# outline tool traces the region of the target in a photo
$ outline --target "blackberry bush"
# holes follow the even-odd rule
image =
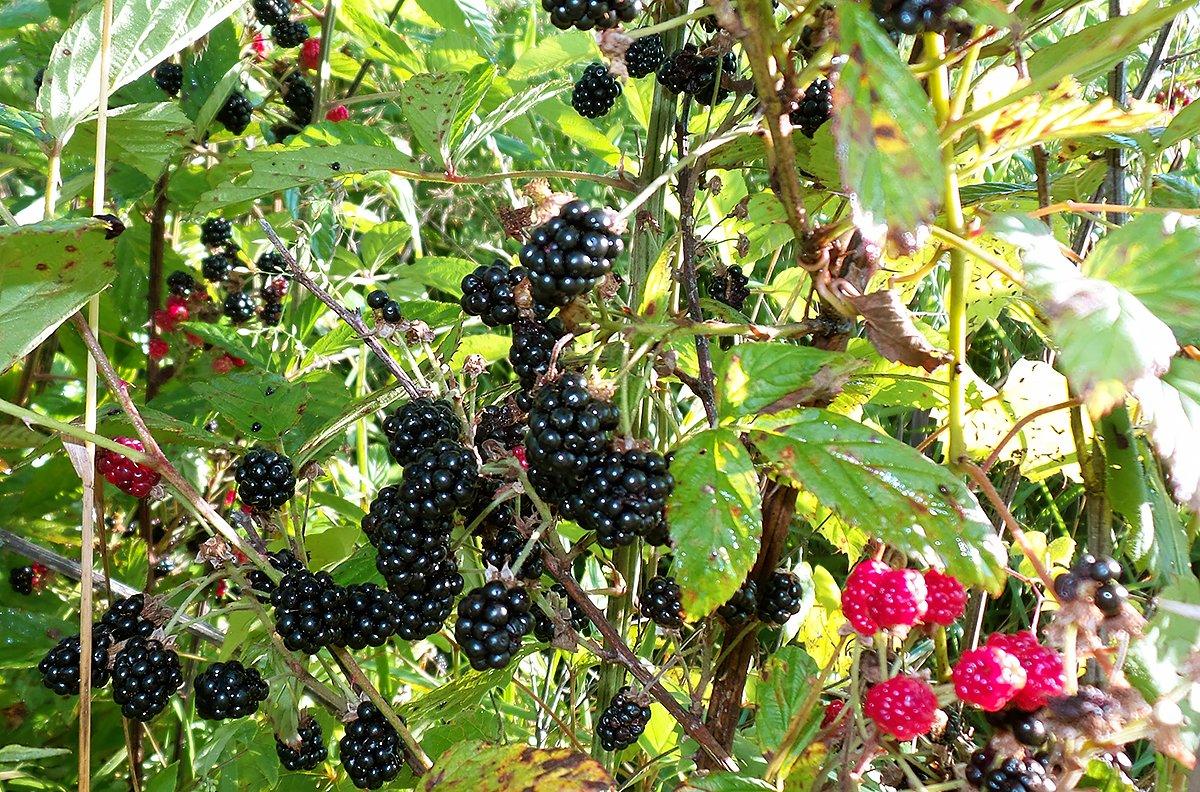
[[[246,667],[236,659],[231,661],[214,663],[196,676],[193,686],[197,713],[204,719],[217,721],[245,717],[254,713],[261,702],[265,701],[269,692],[267,683],[256,669]]]
[[[284,49],[290,49],[302,46],[310,37],[307,25],[299,21],[283,21],[272,25],[272,38],[275,44]]]
[[[141,722],[149,722],[166,707],[169,699],[183,684],[183,677],[178,655],[157,640],[137,636],[128,640],[125,645],[115,656],[112,666],[112,685],[113,701],[120,707],[124,717]]]
[[[253,108],[250,102],[244,94],[239,91],[234,91],[226,100],[216,115],[216,120],[222,124],[228,131],[235,135],[239,135],[244,132],[252,120]]]
[[[613,262],[623,253],[624,243],[620,236],[615,213],[606,208],[593,208],[580,199],[565,204],[557,216],[534,229],[520,252],[520,263],[528,270],[533,297],[539,303],[549,306],[560,306],[587,292],[612,269]]]
[[[398,629],[400,616],[396,597],[391,592],[372,583],[350,585],[346,589],[346,604],[347,614],[343,637],[344,645],[354,649],[362,649],[369,646],[376,647],[384,645]]]
[[[80,635],[73,635],[60,640],[39,662],[38,669],[44,686],[60,696],[76,695],[80,692],[81,673],[80,666],[82,654]],[[93,628],[92,645],[91,688],[96,689],[104,687],[110,679],[109,650],[114,643],[110,633],[100,625]]]
[[[828,80],[822,78],[816,80],[809,85],[797,106],[789,115],[789,119],[806,137],[813,138],[818,128],[831,118],[833,110],[832,93],[832,86]]]
[[[620,751],[634,744],[644,731],[651,715],[649,707],[639,703],[632,694],[630,689],[627,685],[621,689],[601,715],[596,727],[596,732],[604,749],[608,751]]]
[[[362,702],[357,709],[357,718],[346,725],[345,734],[339,743],[339,754],[341,762],[353,784],[360,789],[377,789],[397,776],[403,763],[399,738],[394,728],[371,702]]]
[[[455,441],[461,438],[462,426],[450,402],[423,397],[409,401],[390,414],[381,425],[388,440],[390,453],[394,461],[401,465],[407,465],[414,462],[425,452],[441,441]]]
[[[474,669],[479,670],[505,668],[521,647],[524,637],[533,627],[529,595],[523,588],[506,586],[502,581],[492,581],[467,593],[459,603],[454,631],[456,640]]]
[[[462,296],[459,303],[466,315],[479,316],[487,326],[494,327],[512,324],[517,320],[519,312],[517,302],[516,287],[527,277],[523,267],[509,267],[504,261],[496,260],[490,265],[478,267],[461,280]]]
[[[205,257],[201,263],[201,270],[205,279],[211,282],[218,283],[227,280],[235,262],[231,256],[223,252],[218,252]]]
[[[713,105],[723,103],[731,93],[723,84],[725,78],[733,78],[737,68],[737,58],[730,52],[725,53],[719,58],[715,55],[701,56],[697,47],[688,43],[678,52],[664,60],[657,73],[657,79],[664,89],[673,94],[687,94],[700,105]]]
[[[283,455],[265,448],[258,447],[251,450],[240,459],[234,471],[238,497],[242,503],[256,511],[266,512],[281,508],[294,494],[296,481],[291,460]]]
[[[573,108],[584,118],[596,118],[604,116],[612,109],[622,92],[621,84],[610,72],[605,64],[597,62],[589,65],[580,78],[574,85],[571,100]]]
[[[257,304],[253,295],[245,291],[233,291],[225,299],[223,305],[223,314],[234,324],[242,324],[254,318],[257,312]]]
[[[327,572],[294,571],[286,574],[271,596],[276,618],[275,629],[288,649],[314,655],[324,646],[344,645],[348,618],[346,590],[335,584]]]
[[[304,716],[299,720],[297,744],[286,742],[277,735],[275,739],[277,755],[283,767],[290,771],[313,770],[328,758],[328,752],[324,742],[323,732],[319,722],[311,716]]]

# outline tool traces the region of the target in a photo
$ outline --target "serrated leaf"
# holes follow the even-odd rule
[[[418,5],[434,20],[448,30],[473,36],[482,47],[485,55],[489,56],[495,51],[495,38],[496,34],[493,20],[484,0],[418,0]]]
[[[546,36],[534,47],[523,52],[505,76],[510,80],[518,81],[534,79],[541,80],[548,74],[558,72],[571,65],[593,57],[598,53],[593,36],[586,32],[575,29]]]
[[[538,105],[560,94],[571,86],[567,80],[549,80],[537,84],[507,99],[488,114],[470,129],[455,150],[455,161],[460,160],[490,135],[512,121],[525,115]]]
[[[169,159],[191,139],[192,124],[176,104],[170,103],[136,104],[114,109],[108,120],[108,156],[117,162],[134,168],[148,177],[157,179]],[[95,150],[95,123],[90,122],[80,125],[67,150],[84,157],[91,156]]]
[[[608,792],[615,789],[613,780],[599,763],[587,755],[565,748],[541,749],[518,745],[492,747],[480,742],[467,742],[456,745],[440,757],[424,780],[423,790],[442,792],[508,792],[519,789],[528,792]]]
[[[404,37],[390,26],[375,17],[372,11],[373,4],[360,0],[349,0],[339,10],[339,23],[344,25],[355,41],[363,47],[366,57],[400,68],[401,76],[405,77],[420,70],[421,62]]]
[[[967,584],[997,591],[1004,582],[1006,550],[972,493],[959,478],[906,445],[846,417],[822,410],[804,409],[793,415],[759,420],[751,436],[756,447],[767,458],[778,475],[813,494],[819,502],[837,512],[842,519],[927,564],[944,568]]]
[[[754,691],[755,713],[753,739],[765,752],[778,749],[793,717],[804,701],[819,672],[816,662],[802,647],[786,645],[772,656],[760,673],[761,679]],[[792,748],[803,748],[807,740],[819,727],[822,708],[816,705],[810,713],[810,721],[797,744]]]
[[[741,585],[757,557],[762,531],[761,497],[752,458],[733,429],[715,428],[699,432],[684,442],[674,453],[671,469],[676,485],[669,501],[668,518],[670,533],[675,550],[671,572],[681,587],[683,608],[691,619],[706,616],[730,598]]]
[[[444,292],[451,295],[456,299],[462,296],[461,280],[478,266],[475,262],[463,259],[447,257],[426,257],[418,260],[409,265],[395,271],[398,276],[415,281],[433,290]]]
[[[844,353],[821,350],[812,347],[778,344],[747,344],[738,347],[727,357],[722,367],[719,412],[737,417],[774,413],[800,406],[812,405],[817,399],[826,401],[836,395],[850,374],[863,364],[861,360]]]
[[[5,371],[52,333],[65,320],[77,311],[93,295],[105,288],[116,277],[115,240],[106,239],[110,227],[103,221],[88,218],[44,222],[16,227],[0,225],[0,372]]]
[[[189,321],[180,325],[184,330],[193,334],[236,357],[241,358],[259,368],[266,368],[268,364],[266,357],[249,345],[248,338],[241,335],[236,328],[226,325],[196,321]]]
[[[269,444],[278,441],[290,429],[298,423],[311,397],[306,383],[290,383],[280,376],[263,371],[239,371],[194,384],[192,389],[206,399],[212,408],[218,410],[221,418],[230,422],[241,434]]]
[[[443,684],[416,698],[398,709],[401,716],[412,722],[422,724],[445,720],[453,720],[466,711],[474,710],[487,693],[498,686],[506,685],[512,678],[514,665],[504,669],[494,669],[483,672],[470,671]]]
[[[869,229],[884,225],[895,231],[908,231],[930,218],[940,201],[942,168],[939,138],[928,98],[906,63],[899,58],[896,48],[876,22],[868,8],[857,3],[841,3],[839,9],[841,44],[847,58],[833,92],[833,133],[844,188],[851,194],[856,223]]]
[[[452,142],[452,129],[456,114],[466,92],[467,76],[461,72],[433,74],[427,73],[415,75],[407,81],[400,90],[399,105],[419,144],[418,152],[431,156],[440,167],[447,167],[450,161],[450,149]]]
[[[496,68],[490,64],[480,64],[467,75],[462,97],[453,120],[451,134],[451,146],[456,145],[461,138],[464,130],[473,117],[494,82],[496,75]]]

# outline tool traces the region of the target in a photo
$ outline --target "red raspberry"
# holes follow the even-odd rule
[[[1011,701],[1026,683],[1026,674],[1017,658],[1008,652],[993,646],[985,646],[963,653],[951,672],[956,693],[961,700],[990,712],[998,711]]]
[[[167,302],[166,311],[173,321],[178,322],[186,321],[189,317],[189,312],[186,300],[172,295]]]
[[[148,347],[148,354],[151,360],[160,360],[166,356],[169,352],[169,344],[164,340],[160,338],[150,339]]]
[[[160,475],[150,467],[138,463],[116,452],[106,449],[97,449],[97,469],[106,480],[121,491],[140,499],[147,496],[160,479]],[[125,437],[116,437],[115,442],[137,451],[144,451],[144,445],[136,439]]]
[[[844,708],[846,702],[841,699],[833,699],[825,705],[821,723],[821,729],[828,728],[836,720]]]
[[[964,611],[967,597],[965,588],[957,579],[950,575],[931,569],[923,573],[927,592],[928,609],[923,620],[927,623],[948,626],[961,617]]]
[[[924,617],[928,609],[926,585],[923,577],[919,571],[911,569],[898,569],[886,571],[879,579],[871,605],[871,616],[881,629],[914,625]]]
[[[218,374],[227,374],[233,369],[234,365],[233,361],[231,357],[223,354],[213,359],[212,364],[212,370]]]
[[[350,115],[348,108],[342,104],[338,104],[330,109],[326,115],[326,120],[333,122],[339,122],[346,121]]]
[[[171,332],[175,330],[177,322],[171,316],[169,312],[163,309],[159,309],[154,312],[153,317],[154,324],[163,332]]]
[[[937,710],[937,699],[930,685],[917,677],[898,676],[874,686],[867,692],[864,704],[864,713],[875,722],[880,731],[905,741],[929,732],[933,727]]]
[[[879,625],[871,614],[871,605],[879,582],[890,569],[880,561],[869,559],[860,563],[850,572],[841,596],[841,601],[843,613],[853,628],[862,635],[871,636],[880,629]]]
[[[1055,649],[1040,644],[1031,632],[1026,631],[1013,634],[993,634],[987,640],[987,645],[1004,650],[1017,658],[1027,677],[1025,686],[1017,693],[1012,702],[1017,708],[1029,712],[1035,711],[1046,705],[1048,700],[1062,695],[1065,688],[1066,677],[1062,658]]]
[[[318,36],[305,40],[301,47],[299,58],[300,65],[307,70],[315,70],[319,68],[321,51],[321,40]]]

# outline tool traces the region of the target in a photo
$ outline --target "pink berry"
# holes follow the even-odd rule
[[[843,613],[853,628],[862,635],[871,636],[881,628],[871,613],[871,604],[874,599],[879,580],[891,569],[878,560],[869,559],[860,563],[850,572],[841,596],[841,601]]]
[[[864,704],[864,713],[875,722],[880,731],[905,741],[930,732],[934,724],[937,710],[937,699],[929,684],[918,678],[906,676],[898,676],[876,685],[867,691]]]
[[[341,122],[347,120],[350,115],[348,108],[344,105],[340,104],[331,108],[326,115],[326,120],[333,122]]]
[[[167,310],[159,309],[154,312],[153,317],[154,324],[163,332],[171,332],[175,330],[177,322],[170,314]]]
[[[269,49],[269,45],[265,35],[260,32],[255,34],[252,44],[252,49],[255,54],[257,60],[264,60]]]
[[[160,338],[155,338],[150,340],[148,348],[148,355],[151,360],[160,360],[166,356],[169,352],[169,344],[164,340]]]
[[[233,356],[229,356],[232,363],[235,367],[240,368],[245,367],[247,363],[246,360],[239,357]]]
[[[926,584],[921,573],[912,569],[898,569],[886,571],[879,579],[871,605],[871,617],[883,629],[914,625],[924,617],[928,609]]]
[[[951,672],[956,693],[961,700],[990,712],[998,711],[1011,701],[1026,683],[1026,674],[1017,658],[1008,652],[993,646],[984,646],[963,653]]]
[[[997,633],[988,638],[987,645],[999,648],[1015,656],[1026,674],[1026,683],[1013,699],[1013,705],[1022,710],[1032,712],[1044,707],[1049,699],[1061,696],[1065,688],[1066,676],[1062,658],[1055,649],[1039,644],[1032,633],[1025,631],[1010,635]]]
[[[168,299],[167,303],[166,312],[174,321],[179,322],[186,321],[189,317],[189,311],[187,305],[186,300],[173,296]]]
[[[926,623],[948,626],[961,617],[964,611],[967,597],[965,588],[955,577],[930,569],[923,574],[927,591],[928,609],[924,618]]]
[[[833,724],[843,710],[845,705],[845,701],[841,699],[833,699],[825,705],[821,723],[821,728],[826,728]]]
[[[150,467],[136,462],[116,452],[106,449],[97,449],[97,469],[106,480],[121,491],[140,499],[147,496],[160,479],[160,475]],[[115,437],[115,442],[136,451],[144,451],[144,445],[138,440],[126,437]]]
[[[318,36],[306,40],[301,46],[299,59],[301,67],[307,70],[317,70],[320,64],[321,48],[321,40]]]
[[[218,374],[227,374],[233,369],[234,365],[233,360],[227,355],[222,355],[213,359],[211,366],[213,371]]]

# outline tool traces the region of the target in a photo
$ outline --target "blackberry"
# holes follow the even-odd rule
[[[261,26],[273,26],[287,21],[290,8],[290,0],[252,0],[252,6],[257,20]]]
[[[607,751],[620,751],[635,743],[644,731],[651,715],[650,709],[636,701],[631,693],[630,689],[627,685],[620,690],[600,716],[596,726],[596,733],[600,739],[602,748]]]
[[[610,73],[606,64],[595,62],[587,67],[578,81],[574,84],[571,102],[574,109],[584,118],[598,118],[604,116],[612,109],[622,92],[622,84]]]
[[[185,299],[189,298],[198,287],[194,278],[190,273],[180,270],[176,270],[169,274],[166,280],[168,290],[171,295]]]
[[[458,570],[456,559],[452,554],[426,571],[427,588],[420,592],[410,592],[399,596],[399,624],[397,635],[406,640],[416,640],[430,636],[440,631],[453,610],[455,598],[463,591],[464,581]]]
[[[207,247],[211,249],[223,248],[229,246],[232,242],[232,226],[229,221],[221,217],[209,217],[201,224],[200,241]]]
[[[360,703],[357,710],[357,718],[346,725],[344,735],[339,742],[339,753],[341,761],[352,783],[360,789],[376,789],[397,776],[402,766],[402,755],[398,735],[393,727],[370,701]]]
[[[253,318],[257,311],[257,304],[253,295],[246,291],[233,291],[228,294],[223,303],[223,314],[234,324],[242,324]]]
[[[276,630],[289,650],[315,654],[324,646],[343,645],[345,628],[347,623],[347,591],[335,584],[327,572],[294,571],[286,574],[270,598],[276,614]]]
[[[244,505],[261,512],[270,511],[280,508],[293,496],[296,483],[291,460],[285,456],[261,447],[256,447],[244,455],[239,461],[234,472],[238,497]]]
[[[1097,608],[1106,616],[1114,616],[1119,613],[1128,595],[1126,588],[1118,583],[1109,582],[1102,585],[1097,588],[1094,595],[1094,602]]]
[[[803,594],[799,578],[794,573],[778,570],[771,574],[764,584],[759,597],[758,616],[766,624],[781,625],[787,622],[789,618],[800,611]]]
[[[381,289],[376,289],[369,293],[366,299],[368,307],[374,310],[382,309],[386,303],[391,300],[387,292]]]
[[[484,539],[482,557],[485,564],[499,569],[514,564],[527,542],[527,537],[514,527],[509,527],[498,531]],[[536,545],[525,560],[520,571],[520,577],[529,580],[538,580],[546,569]]]
[[[283,316],[283,303],[278,298],[270,297],[270,299],[265,293],[262,306],[259,312],[259,318],[263,325],[273,327],[277,326],[281,323]]]
[[[281,48],[288,49],[299,47],[310,38],[308,27],[303,22],[286,20],[272,25],[272,38],[275,44]]]
[[[399,323],[403,318],[402,312],[399,303],[394,300],[389,300],[383,307],[380,312],[383,321],[393,324]]]
[[[632,22],[641,10],[639,0],[592,0],[588,2],[581,0],[542,0],[542,8],[550,14],[550,21],[557,29],[566,30],[572,27],[585,31],[595,28],[603,30],[613,28],[623,22]]]
[[[833,110],[832,91],[831,82],[821,77],[810,84],[795,109],[789,115],[789,119],[794,126],[798,127],[806,137],[812,138],[819,127],[831,118]]]
[[[157,625],[145,616],[145,595],[139,593],[129,597],[114,600],[99,622],[99,626],[110,634],[114,643],[119,643],[134,637],[150,638]]]
[[[748,279],[739,266],[729,266],[722,275],[714,274],[710,277],[707,285],[709,296],[713,299],[739,311],[743,309],[745,301],[750,295],[748,287]]]
[[[1056,792],[1057,786],[1044,765],[1035,758],[1024,758],[1010,757],[1002,760],[998,766],[993,768],[994,756],[993,751],[981,749],[973,753],[965,773],[969,785],[992,792]]]
[[[414,462],[419,456],[439,442],[459,440],[462,432],[462,426],[449,401],[423,397],[411,400],[396,410],[383,421],[382,429],[389,442],[389,451],[394,461],[403,466]]]
[[[582,527],[595,532],[598,543],[603,547],[612,548],[631,543],[635,538],[652,534],[662,523],[667,499],[675,484],[664,458],[655,452],[631,450],[624,452],[611,452],[598,459],[588,470],[576,497],[572,498],[566,509]]]
[[[607,208],[592,208],[583,200],[574,200],[563,206],[558,215],[532,230],[528,241],[520,251],[520,263],[528,270],[534,301],[547,306],[560,306],[587,292],[612,269],[613,262],[624,250],[624,243],[617,232],[616,215]]]
[[[175,651],[165,648],[160,641],[139,636],[130,639],[116,655],[112,667],[112,700],[120,707],[124,717],[143,722],[149,722],[165,708],[171,695],[178,690],[183,683],[183,676],[178,656]]]
[[[33,566],[26,566],[11,569],[9,575],[9,579],[10,585],[14,592],[23,595],[32,595],[34,588],[34,582],[35,576]]]
[[[450,515],[458,508],[468,503],[472,497],[479,480],[478,462],[473,451],[459,443],[446,440],[440,440],[405,467],[400,486],[400,496],[406,506],[428,520]]]
[[[292,112],[293,120],[299,125],[303,126],[312,122],[315,109],[315,92],[312,86],[298,72],[293,72],[284,79],[281,85],[281,94],[284,105]]]
[[[499,580],[490,582],[467,593],[459,603],[454,631],[456,640],[466,655],[472,667],[478,671],[505,668],[521,647],[523,639],[533,628],[533,617],[530,611],[530,597],[524,589],[516,586],[510,588]]]
[[[254,713],[262,701],[266,700],[269,692],[267,683],[256,669],[244,667],[237,659],[226,662],[216,662],[196,676],[193,685],[197,713],[203,719],[216,721],[246,717]]]
[[[871,0],[871,7],[885,29],[911,35],[929,32],[938,32],[946,30],[952,25],[947,15],[960,4],[961,0]]]
[[[521,445],[525,434],[525,425],[515,410],[507,404],[499,404],[484,408],[478,416],[474,439],[476,447],[482,449],[486,443],[493,442],[497,444],[503,449],[511,449]]]
[[[567,608],[566,614],[569,618],[569,625],[574,631],[582,634],[588,632],[591,623],[582,607],[569,597],[566,588],[560,584],[556,583],[550,587],[549,591],[565,601]],[[534,620],[534,636],[540,641],[549,643],[554,637],[554,623],[550,615],[541,606],[533,610]]]
[[[81,644],[79,635],[74,635],[62,639],[45,655],[38,665],[43,685],[58,695],[65,696],[78,694],[80,689]],[[110,679],[109,650],[114,643],[110,634],[104,627],[93,628],[92,644],[91,687],[95,689],[103,687]]]
[[[237,135],[243,133],[252,120],[253,107],[245,95],[239,91],[235,91],[227,98],[215,117],[230,133]]]
[[[726,623],[732,626],[739,626],[755,618],[758,608],[757,583],[752,580],[746,580],[735,594],[725,603],[717,608],[717,613]]]
[[[234,264],[232,258],[224,253],[218,252],[205,257],[202,261],[201,266],[202,273],[206,280],[213,282],[221,282],[227,279]]]
[[[1056,597],[1061,602],[1067,602],[1075,600],[1079,595],[1079,587],[1081,582],[1078,576],[1073,572],[1066,572],[1058,575],[1054,578],[1053,585]]]
[[[515,288],[527,275],[523,267],[510,267],[504,262],[497,259],[490,265],[478,267],[461,280],[462,296],[459,303],[467,315],[480,317],[486,326],[494,327],[512,324],[518,317]]]
[[[730,92],[720,84],[725,76],[732,76],[737,67],[737,59],[731,52],[727,52],[719,59],[715,56],[701,56],[695,44],[687,44],[680,51],[663,61],[657,72],[657,79],[664,89],[673,94],[687,93],[700,105],[719,104],[729,97]]]
[[[326,760],[328,756],[320,723],[310,716],[306,715],[300,719],[298,727],[299,742],[293,746],[276,737],[276,751],[282,766],[289,771],[310,770],[314,769]]]
[[[346,605],[347,615],[344,633],[344,645],[354,649],[362,649],[368,646],[378,647],[383,645],[395,634],[399,624],[399,615],[396,598],[391,592],[372,583],[350,585],[346,589]]]
[[[153,72],[153,80],[160,90],[170,96],[176,96],[182,88],[183,78],[183,70],[181,65],[167,62],[156,67]]]
[[[288,271],[288,265],[286,260],[283,255],[274,250],[268,250],[259,257],[256,263],[256,268],[261,272],[271,274],[280,274]]]
[[[306,566],[288,549],[284,548],[277,551],[266,554],[266,558],[272,567],[285,575],[290,572],[304,571]],[[247,580],[260,602],[268,602],[276,587],[274,583],[266,573],[258,569],[250,569],[246,574]]]
[[[640,597],[639,607],[642,615],[664,628],[677,630],[683,627],[683,617],[680,597],[681,593],[680,587],[671,577],[656,575],[647,581]]]
[[[545,321],[527,320],[518,320],[514,326],[512,343],[509,354],[509,361],[524,391],[532,391],[539,377],[547,373],[555,345],[567,333],[559,319],[550,319]]]
[[[631,43],[625,54],[625,63],[629,75],[634,78],[643,78],[655,72],[666,58],[666,54],[660,34],[655,33],[650,35],[637,38]]]
[[[591,396],[583,376],[569,372],[541,389],[535,394],[526,440],[526,453],[531,468],[541,468],[544,473],[571,480],[579,480],[587,473],[592,462],[602,456],[610,432],[619,424],[619,412],[612,403]]]

